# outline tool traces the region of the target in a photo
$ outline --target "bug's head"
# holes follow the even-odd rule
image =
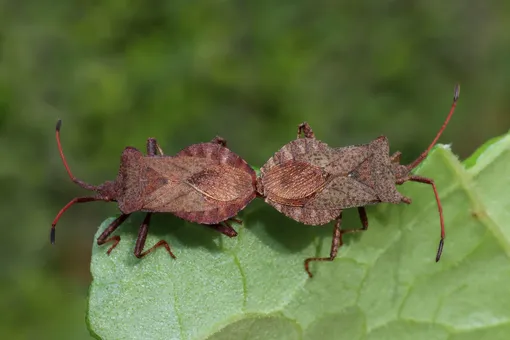
[[[95,192],[96,190],[97,194],[98,200],[107,201],[117,201],[118,198],[120,194],[119,192],[117,183],[114,181],[107,181],[102,184],[96,187]]]
[[[411,168],[410,170],[407,165],[404,165],[400,164],[401,152],[395,152],[397,153],[393,154],[390,158],[392,170],[393,173],[397,182],[402,179],[407,178],[411,172]]]
[[[75,203],[82,203],[96,201],[116,201],[118,196],[119,191],[117,187],[116,182],[108,181],[101,185],[95,186],[84,182],[74,177],[68,165],[63,152],[60,140],[60,136],[61,120],[58,120],[56,127],[56,138],[59,151],[62,160],[68,174],[72,181],[82,187],[82,188],[96,192],[94,196],[77,197],[73,199],[59,211],[52,224],[51,234],[50,239],[53,244],[55,240],[55,227],[62,214]]]

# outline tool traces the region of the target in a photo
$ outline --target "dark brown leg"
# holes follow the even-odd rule
[[[228,146],[227,145],[227,141],[223,138],[219,136],[217,136],[211,140],[210,143],[218,144],[224,147]]]
[[[161,148],[157,142],[155,138],[148,138],[146,145],[147,151],[147,155],[150,156],[156,156],[158,151],[160,155],[164,155],[164,154]]]
[[[230,225],[229,221],[224,221],[219,224],[209,225],[203,225],[209,227],[231,238],[237,236],[237,233],[234,228]]]
[[[353,229],[341,230],[342,235],[344,234],[361,232],[362,231],[366,231],[368,228],[368,220],[365,207],[358,207],[358,211],[362,226],[361,228]]]
[[[234,217],[235,218],[231,218],[227,221],[231,221],[241,225],[243,224],[242,220],[239,219]]]
[[[341,214],[335,223],[335,227],[333,233],[333,238],[331,248],[330,257],[324,258],[310,258],[305,260],[305,269],[311,278],[313,276],[309,270],[309,262],[314,261],[333,261],[337,254],[339,249],[343,245],[342,234],[355,233],[368,230],[368,220],[365,207],[358,207],[358,211],[362,225],[362,228],[353,229],[341,230],[340,226],[341,220]]]
[[[163,240],[161,240],[148,250],[144,252],[143,250],[148,232],[151,217],[152,213],[147,213],[140,227],[135,247],[134,253],[137,258],[141,258],[145,256],[153,251],[157,248],[163,246],[165,248],[172,258],[176,258],[172,252],[167,242]],[[154,156],[158,153],[163,156],[164,154],[161,148],[154,137],[147,140],[147,156]]]
[[[302,122],[298,127],[297,138],[301,138],[301,134],[303,134],[305,138],[315,138],[315,136],[312,129],[307,122]]]
[[[95,197],[79,197],[73,199],[61,209],[55,218],[52,224],[52,227],[50,233],[50,240],[51,244],[55,244],[55,228],[58,221],[63,213],[69,208],[76,203],[84,203],[88,202],[102,200]]]
[[[152,247],[146,251],[143,251],[143,247],[144,248],[149,227],[152,213],[147,213],[140,227],[135,247],[134,254],[137,258],[141,258],[147,255],[155,250],[159,247],[165,247],[165,248],[172,258],[176,258],[172,252],[167,242],[163,240],[161,240]],[[164,153],[163,151],[157,142],[156,138],[149,138],[147,141],[147,156],[155,156],[159,153],[163,157]]]
[[[333,261],[337,254],[339,248],[342,244],[342,234],[340,226],[341,225],[342,213],[340,213],[339,217],[336,219],[333,232],[333,237],[331,246],[330,257],[321,257],[307,258],[304,262],[305,269],[311,279],[313,276],[309,269],[309,263],[312,261]]]
[[[406,182],[410,180],[409,177],[406,177],[404,178],[399,179],[396,181],[396,185],[401,185]],[[402,196],[401,203],[411,204],[412,203],[412,199],[408,197]]]
[[[440,259],[444,245],[445,233],[444,221],[442,207],[436,186],[433,180],[428,178],[423,177],[414,175],[411,175],[408,179],[408,181],[412,181],[431,185],[433,189],[435,196],[438,208],[440,220],[441,232],[441,238],[439,243],[438,250],[436,256],[436,261],[437,263]]]
[[[102,245],[109,242],[114,242],[112,246],[107,250],[107,254],[109,255],[112,250],[117,246],[120,241],[120,236],[116,235],[111,237],[109,236],[131,215],[129,214],[122,214],[111,223],[110,224],[97,239],[97,243],[98,245]]]
[[[163,240],[161,240],[148,250],[144,251],[143,250],[148,232],[151,217],[152,213],[147,213],[140,227],[135,247],[134,254],[137,258],[141,258],[147,255],[155,250],[159,247],[164,247],[173,259],[177,258],[172,252],[167,242]]]

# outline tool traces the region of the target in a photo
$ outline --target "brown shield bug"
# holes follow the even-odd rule
[[[98,246],[112,241],[113,244],[106,253],[110,254],[120,241],[120,236],[110,236],[133,212],[142,211],[147,213],[140,227],[134,253],[136,257],[140,258],[163,246],[174,259],[175,257],[166,241],[161,240],[148,250],[143,251],[152,213],[169,212],[185,220],[209,226],[227,236],[234,237],[238,233],[230,226],[230,221],[242,222],[233,217],[256,197],[256,173],[244,160],[227,148],[225,140],[218,136],[210,142],[191,145],[174,156],[165,156],[154,138],[147,139],[147,156],[132,147],[126,147],[122,153],[119,171],[116,179],[96,186],[85,183],[73,176],[64,156],[60,140],[60,119],[56,126],[56,139],[61,158],[68,174],[72,181],[85,189],[95,191],[95,195],[75,198],[62,208],[53,221],[50,238],[52,245],[55,241],[55,227],[62,214],[74,204],[95,201],[117,202],[122,214],[111,223],[97,239]]]
[[[299,222],[309,225],[322,225],[335,220],[330,256],[309,258],[305,260],[305,269],[310,277],[312,277],[309,267],[310,261],[333,261],[342,243],[342,234],[368,230],[368,220],[364,206],[387,202],[396,204],[401,203],[411,204],[411,199],[402,195],[397,191],[396,186],[411,181],[432,185],[438,207],[441,231],[441,236],[435,262],[440,259],[444,243],[445,233],[442,208],[436,186],[432,179],[415,175],[411,173],[427,156],[440,137],[454,112],[459,95],[460,86],[457,84],[454,91],[453,103],[446,119],[430,146],[410,165],[400,165],[401,152],[397,152],[390,156],[389,151],[389,143],[386,137],[382,136],[367,144],[336,148],[332,148],[315,138],[313,131],[306,122],[298,127],[298,138],[284,146],[270,158],[260,170],[260,174],[257,180],[257,193],[264,197],[266,202],[285,215]],[[342,210],[357,207],[362,225],[360,229],[341,230]],[[306,138],[300,138],[301,134]]]

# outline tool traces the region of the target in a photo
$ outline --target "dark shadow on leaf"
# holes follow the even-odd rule
[[[285,317],[279,313],[276,313],[271,315],[261,314],[248,314],[242,319],[231,323],[207,339],[209,340],[232,339],[261,339],[261,329],[266,330],[271,330],[271,335],[273,339],[296,339],[301,338],[302,329],[296,322]]]
[[[387,226],[391,226],[391,223],[394,223],[395,219],[391,211],[393,209],[404,209],[408,206],[405,204],[401,204],[397,205],[389,203],[380,203],[380,204],[372,206],[367,207],[366,210],[368,215],[369,221],[369,230],[370,228],[370,220],[372,216],[372,219],[376,218],[382,225]]]
[[[187,222],[177,217],[170,214],[159,214],[155,213],[152,217],[148,235],[167,241],[178,260],[180,255],[174,245],[178,243],[182,246],[192,248],[203,247],[212,252],[221,252],[221,238],[226,236],[206,226]],[[113,235],[121,235],[121,242],[127,242],[125,235],[136,238],[146,213],[135,213],[122,225],[117,230]],[[144,260],[136,258],[134,254],[135,242],[131,241],[130,250],[127,254],[124,261],[126,265],[135,265]],[[144,249],[146,250],[153,246],[155,242],[151,240],[147,240]],[[109,243],[99,247],[104,248],[105,253],[112,244]],[[167,252],[162,248],[158,248],[155,252]],[[120,249],[114,249],[111,254],[119,250]],[[220,242],[214,241],[220,237]],[[169,255],[169,260],[173,260]],[[152,254],[146,255],[151,257]]]
[[[320,235],[323,231],[321,227],[304,225],[294,221],[282,214],[272,207],[260,200],[257,203],[260,207],[245,217],[245,226],[253,232],[257,237],[277,251],[284,252],[299,252],[313,242],[314,238]],[[259,223],[263,225],[263,229],[252,227]]]
[[[305,225],[295,221],[285,216],[269,205],[260,200],[257,204],[257,209],[245,217],[246,226],[264,242],[276,250],[282,252],[290,251],[293,252],[298,252],[305,248],[316,239],[320,241],[327,239],[331,240],[334,226],[334,221],[321,226],[315,226]],[[347,229],[354,229],[361,228],[361,224],[358,213],[356,208],[344,210],[342,222],[342,228]],[[344,244],[350,244],[355,241],[357,243],[363,233],[351,233],[343,236],[343,240]],[[330,248],[321,250],[319,246],[318,253],[322,256],[328,256]],[[376,210],[372,207],[367,207],[367,212],[369,215],[369,229],[370,227],[370,214]],[[256,228],[251,228],[258,223],[263,224],[263,230]],[[318,243],[322,245],[323,241]]]
[[[346,230],[355,229],[361,229],[362,225],[357,209],[358,208],[350,208],[352,209],[347,209],[343,211],[342,222],[342,226],[341,224],[342,229]],[[342,238],[344,245],[349,245],[356,241],[358,243],[364,232],[359,232],[357,233],[352,233],[344,234]],[[368,208],[367,210],[369,229],[365,232],[370,232],[370,213]]]
[[[170,214],[154,214],[152,218],[151,230],[150,231],[152,234],[164,239],[171,245],[172,240],[177,240],[185,246],[192,248],[203,247],[210,251],[215,252],[222,251],[221,248],[216,239],[226,237],[228,237],[204,225],[187,222],[177,217]]]

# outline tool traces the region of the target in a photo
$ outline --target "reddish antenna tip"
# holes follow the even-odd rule
[[[441,238],[438,249],[436,257],[436,261],[437,263],[440,259],[442,254],[444,244],[444,240],[445,239]]]
[[[50,234],[50,240],[51,244],[55,244],[55,230],[56,229],[52,228]]]
[[[457,83],[454,90],[454,102],[457,102],[459,97],[460,89],[460,84]]]
[[[56,127],[56,131],[58,131],[59,133],[62,123],[61,119],[60,118],[57,122]]]

